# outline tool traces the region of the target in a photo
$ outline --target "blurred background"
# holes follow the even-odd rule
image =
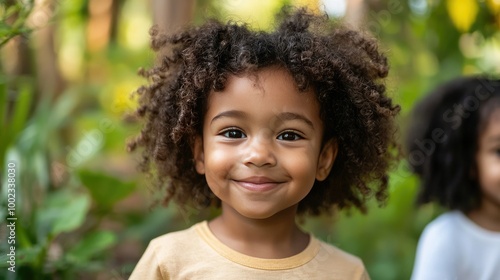
[[[269,29],[273,27],[273,15],[285,4],[307,6],[313,10],[327,12],[332,19],[343,19],[354,27],[364,29],[380,40],[381,48],[388,56],[392,68],[387,82],[389,93],[403,107],[399,122],[404,134],[408,114],[416,101],[435,85],[458,75],[483,73],[500,74],[500,0],[488,0],[207,0],[0,0],[0,174],[1,178],[0,215],[0,279],[127,279],[150,239],[167,232],[186,228],[199,221],[217,215],[216,211],[197,212],[193,208],[181,213],[174,204],[166,208],[153,203],[159,195],[148,187],[147,179],[136,171],[138,155],[126,153],[125,142],[139,132],[139,124],[127,114],[134,110],[136,103],[130,95],[138,86],[147,82],[136,74],[139,67],[150,67],[155,57],[150,49],[148,30],[155,23],[167,32],[173,32],[186,23],[202,24],[207,18],[213,17],[226,21],[230,19],[247,22],[256,29]],[[418,209],[413,205],[418,181],[409,173],[406,162],[402,161],[391,174],[390,199],[381,209],[373,202],[367,216],[356,211],[307,220],[303,227],[316,233],[318,237],[362,258],[373,280],[408,279],[411,273],[417,241],[424,226],[443,210],[431,205]],[[16,189],[16,274],[8,272],[7,216],[7,165],[15,163]]]

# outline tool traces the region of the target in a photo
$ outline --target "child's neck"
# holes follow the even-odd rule
[[[267,219],[252,219],[242,216],[230,207],[225,207],[223,204],[222,215],[209,222],[209,226],[214,235],[223,243],[234,250],[246,255],[254,257],[271,259],[286,258],[298,254],[306,248],[309,242],[309,236],[300,230],[295,222],[296,210],[296,206],[284,210]]]
[[[500,232],[500,205],[497,204],[487,199],[483,199],[479,208],[474,210],[470,211],[467,215],[472,221],[478,225],[483,228],[491,231]]]

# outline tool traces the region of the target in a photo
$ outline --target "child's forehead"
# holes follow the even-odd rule
[[[303,105],[313,102],[319,111],[320,105],[314,91],[310,87],[305,90],[300,90],[291,74],[285,68],[272,66],[245,73],[230,75],[227,79],[223,90],[214,91],[209,92],[206,110],[210,110],[210,107],[224,99],[230,98],[232,103],[227,103],[240,106],[242,101],[244,106],[257,105],[264,107],[271,104],[261,104],[261,102],[271,103],[277,108],[281,108],[284,104],[292,100],[300,101]]]
[[[225,73],[225,81],[222,90],[211,90],[209,94],[216,92],[223,91],[230,87],[234,86],[236,81],[247,80],[251,81],[253,87],[257,89],[264,90],[264,85],[269,83],[274,84],[280,84],[288,87],[292,87],[300,92],[304,92],[315,91],[313,86],[308,86],[304,89],[301,90],[296,80],[291,72],[285,67],[277,64],[273,64],[255,69],[249,70],[239,73]]]
[[[500,136],[500,107],[496,107],[491,113],[488,119],[484,121],[483,127],[480,132],[479,134],[479,138],[478,138],[480,142],[484,142],[484,141],[488,142],[493,140],[497,143]]]
[[[482,104],[480,108],[480,112],[481,122],[486,123],[494,119],[498,120],[497,117],[498,113],[500,110],[500,94],[499,92],[498,96],[493,96],[490,98],[485,100]]]
[[[492,123],[500,123],[500,102],[498,102],[497,106],[494,108],[489,117],[487,121],[491,124]]]
[[[304,90],[300,90],[298,85],[292,73],[287,68],[277,65],[271,65],[256,69],[242,72],[240,73],[228,73],[225,78],[224,87],[220,90],[213,90],[208,94],[232,89],[243,83],[251,83],[251,86],[257,90],[264,91],[266,86],[273,85],[274,87],[292,89],[299,92],[306,92],[313,91],[313,87],[309,86]]]
[[[479,108],[479,113],[478,111],[479,116],[475,119],[477,124],[475,124],[478,128],[478,135],[479,137],[484,134],[487,129],[492,125],[490,124],[500,123],[500,96],[495,96],[484,101]]]
[[[208,110],[214,95],[227,93],[228,92],[242,92],[250,94],[254,97],[257,98],[267,95],[278,95],[283,92],[290,97],[296,93],[307,102],[312,101],[317,103],[319,101],[314,88],[315,87],[309,86],[304,89],[300,89],[295,79],[288,69],[285,68],[278,65],[269,66],[250,71],[234,74],[229,74],[225,77],[223,87],[217,90],[214,89],[209,92],[207,96],[207,100],[205,109]],[[235,95],[236,98],[241,98],[243,95]],[[321,105],[322,104],[318,104],[320,109]]]

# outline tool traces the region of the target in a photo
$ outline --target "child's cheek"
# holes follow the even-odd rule
[[[207,173],[211,173],[213,177],[214,176],[219,179],[226,179],[230,177],[231,170],[237,162],[237,156],[235,152],[230,149],[226,147],[218,147],[212,149],[207,160],[206,169],[207,167]]]
[[[301,185],[312,186],[315,180],[316,169],[319,155],[319,148],[311,141],[305,141],[301,143],[293,143],[294,146],[282,147],[278,150],[278,165],[280,169],[301,182]]]

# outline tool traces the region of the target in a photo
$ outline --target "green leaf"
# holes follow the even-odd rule
[[[1,161],[4,157],[5,152],[9,143],[7,141],[8,130],[7,125],[7,111],[8,101],[7,103],[8,95],[7,86],[5,81],[4,80],[0,80],[0,126],[4,129],[1,129],[0,136],[0,159]]]
[[[113,232],[107,231],[101,231],[97,232],[94,232],[88,235],[74,247],[68,251],[67,256],[75,259],[79,262],[84,262],[89,260],[93,257],[116,244],[117,240],[116,236]]]
[[[37,262],[38,257],[42,250],[42,246],[33,246],[35,247],[31,247],[23,249],[15,248],[17,249],[15,253],[16,255],[16,259],[15,263],[17,267],[27,264],[33,264]],[[4,254],[0,255],[0,268],[4,268],[9,266],[8,259],[9,261],[9,256],[7,256],[8,251],[6,254]]]
[[[15,104],[13,113],[13,117],[11,121],[12,127],[11,125],[10,137],[15,137],[24,127],[28,116],[31,103],[32,95],[33,90],[31,84],[26,82],[21,84]]]
[[[0,124],[3,126],[7,125],[6,124],[7,110],[7,104],[8,94],[6,81],[1,77],[0,78]],[[6,132],[1,132],[4,133]]]
[[[37,181],[42,189],[46,191],[49,186],[50,182],[50,168],[44,154],[43,155],[42,151],[37,150],[32,155],[30,164],[32,169],[33,174],[34,174]]]
[[[55,129],[62,125],[66,121],[71,117],[72,112],[76,106],[78,101],[78,94],[72,90],[67,90],[59,97],[54,105],[50,106],[49,129]]]
[[[11,5],[10,7],[9,5],[5,12],[5,18],[10,17],[14,15],[19,12],[20,8],[18,5]]]
[[[125,182],[118,180],[118,179],[102,173],[99,173],[88,170],[82,170],[78,172],[81,181],[85,186],[89,190],[92,197],[99,206],[105,209],[108,209],[115,204],[115,203],[131,194],[135,188],[135,182]]]
[[[84,195],[76,195],[73,193],[66,191],[61,191],[56,193],[50,194],[47,198],[46,203],[39,212],[37,216],[37,224],[38,232],[41,238],[45,237],[49,234],[55,236],[60,233],[73,231],[82,225],[84,221],[90,205],[90,201],[88,197]]]

